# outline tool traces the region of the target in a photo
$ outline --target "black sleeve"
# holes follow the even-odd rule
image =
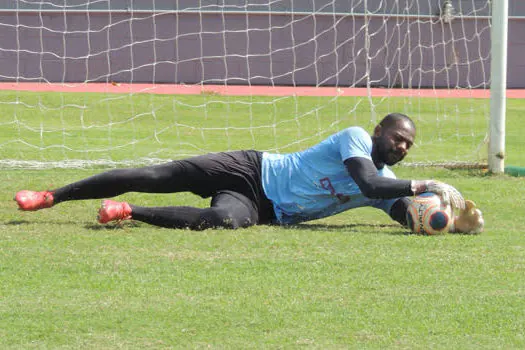
[[[380,176],[377,173],[377,169],[372,161],[368,159],[360,157],[354,157],[343,161],[350,175],[356,183],[363,194],[368,198],[387,199],[409,196],[412,196],[411,181],[407,180],[394,179]]]

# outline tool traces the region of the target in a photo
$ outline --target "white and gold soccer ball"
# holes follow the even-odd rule
[[[440,235],[448,233],[449,230],[453,221],[453,215],[450,205],[443,204],[440,197],[434,193],[426,192],[428,193],[423,193],[413,198],[407,210],[407,224],[413,233],[427,235]]]

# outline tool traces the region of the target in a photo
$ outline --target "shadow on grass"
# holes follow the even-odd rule
[[[285,230],[306,230],[322,232],[361,232],[365,230],[369,233],[375,229],[378,229],[375,233],[393,235],[407,235],[411,233],[406,229],[397,224],[373,224],[365,223],[343,224],[312,224],[304,223],[290,226],[270,225]],[[121,223],[111,223],[106,225],[96,224],[88,224],[84,225],[85,229],[101,231],[108,230],[125,230],[143,226],[140,223],[135,221],[126,221]],[[235,230],[220,228],[211,228],[207,230],[218,230],[233,231]],[[194,232],[200,232],[198,231],[193,231],[186,228],[178,229],[174,228],[171,230],[180,230]],[[266,225],[255,226],[261,228]],[[248,230],[254,227],[247,227]],[[152,228],[156,228],[156,226],[151,226]]]
[[[11,226],[32,225],[38,224],[53,225],[78,225],[80,221],[71,220],[67,221],[61,220],[36,220],[32,221],[28,220],[12,220],[5,222],[6,227],[7,226]]]
[[[82,225],[82,222],[73,220],[67,221],[62,220],[52,221],[48,220],[44,221],[40,220],[36,221],[22,220],[12,220],[4,223],[7,226],[13,226],[32,225],[36,224],[59,225],[69,225],[78,226]],[[127,222],[124,224],[119,224],[115,223],[106,225],[95,223],[84,223],[83,228],[91,230],[115,230],[126,229],[132,227],[137,227],[141,225],[134,222]]]
[[[329,232],[340,232],[344,231],[359,232],[365,229],[368,231],[375,229],[379,230],[375,233],[387,234],[392,235],[409,235],[410,233],[408,229],[404,228],[397,224],[373,224],[365,223],[343,224],[312,224],[304,223],[302,224],[298,224],[291,226],[283,226],[283,229],[292,230],[307,230]],[[385,231],[391,229],[395,231]]]
[[[19,225],[32,224],[32,222],[27,220],[13,220],[6,222],[5,225],[17,226]]]
[[[367,230],[366,234],[369,234],[372,229],[376,228],[379,230],[374,233],[393,235],[405,235],[426,236],[430,236],[432,235],[415,234],[397,224],[370,224],[366,223],[344,224],[329,224],[325,225],[321,224],[304,224],[299,224],[292,226],[283,226],[283,229],[296,230],[307,230],[329,232],[339,232],[343,231],[360,232],[360,227]],[[450,235],[461,236],[476,236],[480,234],[475,234],[455,232],[451,232]],[[394,229],[391,231],[386,231],[386,230]]]
[[[407,235],[411,233],[408,230],[401,227],[397,224],[374,224],[364,223],[342,224],[315,224],[304,223],[288,226],[283,226],[277,225],[273,226],[285,230],[306,230],[324,232],[359,232],[366,230],[368,234],[375,229],[377,229],[376,233],[392,235]],[[111,231],[126,230],[142,226],[141,223],[134,221],[127,221],[120,223],[101,224],[95,223],[84,223],[83,228],[88,230],[99,231]],[[35,224],[35,222],[26,220],[12,220],[5,223],[5,225],[18,226]],[[48,222],[38,221],[38,223],[49,224],[58,224],[79,225],[80,221],[59,221],[46,221]],[[187,231],[189,229],[181,229]],[[264,226],[260,225],[259,228]]]
[[[124,230],[135,227],[139,227],[141,225],[140,224],[134,221],[128,221],[125,223],[120,223],[102,224],[92,223],[86,224],[85,223],[84,228],[90,230],[102,231],[109,230]]]

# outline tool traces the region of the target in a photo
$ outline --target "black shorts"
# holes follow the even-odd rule
[[[252,150],[211,153],[186,159],[173,161],[173,165],[178,167],[180,171],[184,171],[185,189],[204,198],[215,197],[221,194],[229,194],[245,204],[253,211],[252,215],[258,218],[257,223],[262,224],[274,223],[275,215],[272,202],[266,196],[263,189],[261,176],[262,152]]]

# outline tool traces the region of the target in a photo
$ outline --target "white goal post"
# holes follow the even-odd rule
[[[343,0],[210,0],[190,1],[78,0],[0,1],[0,168],[105,167],[145,165],[208,152],[251,148],[276,152],[290,152],[310,146],[336,131],[356,124],[370,130],[383,115],[392,112],[406,113],[414,119],[418,128],[417,144],[405,162],[410,165],[434,165],[487,167],[496,172],[502,171],[505,146],[506,30],[509,1],[475,0]]]
[[[505,131],[506,109],[507,66],[508,21],[508,0],[494,1],[493,9],[492,30],[492,68],[491,72],[492,80],[491,88],[489,140],[488,163],[490,171],[494,173],[503,173],[505,168]]]

